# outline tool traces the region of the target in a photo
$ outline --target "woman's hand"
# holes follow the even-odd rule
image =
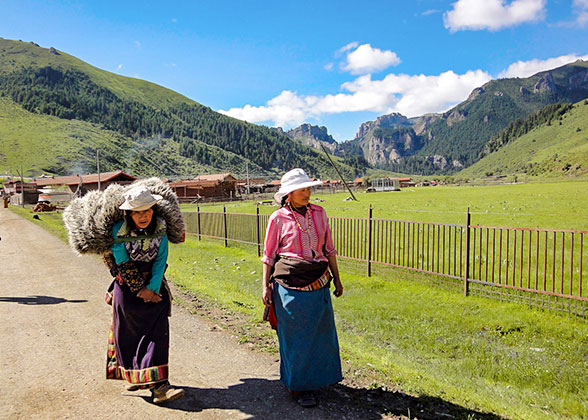
[[[336,297],[340,297],[343,293],[343,286],[339,278],[334,278],[334,283],[335,289],[334,294]]]
[[[144,302],[148,302],[157,303],[162,301],[162,296],[145,287],[144,287],[137,293],[137,297],[138,297],[144,300]]]
[[[265,306],[270,306],[272,302],[272,290],[270,286],[268,285],[264,285],[262,295],[262,300]]]

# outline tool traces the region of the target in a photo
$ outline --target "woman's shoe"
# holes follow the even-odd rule
[[[309,391],[305,392],[304,391],[300,397],[299,396],[298,403],[299,405],[306,408],[313,407],[317,405],[317,402],[313,392]]]
[[[185,394],[184,390],[180,388],[172,388],[168,382],[151,389],[153,399],[153,403],[159,404],[176,400],[182,398]]]

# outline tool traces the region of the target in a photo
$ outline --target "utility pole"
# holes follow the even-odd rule
[[[98,175],[98,191],[100,191],[101,187],[100,176],[100,172],[99,155],[99,149],[97,149],[96,152],[97,171]]]
[[[25,200],[24,187],[23,170],[23,166],[21,165],[20,175],[21,181],[21,194],[22,201],[21,203],[23,209],[25,206],[24,202]]]
[[[351,196],[354,201],[358,201],[349,187],[338,169],[335,165],[334,163],[323,144],[320,144],[320,145],[327,157],[329,161],[333,167],[336,171],[344,185],[347,189]]]
[[[246,169],[247,189],[247,193],[249,196],[250,192],[250,186],[249,177],[248,166],[248,162],[246,162]]]

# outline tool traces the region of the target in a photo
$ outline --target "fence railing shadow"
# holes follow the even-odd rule
[[[377,420],[389,415],[406,416],[411,419],[431,420],[443,418],[464,419],[499,420],[503,418],[494,414],[468,409],[437,397],[423,396],[412,396],[399,392],[376,389],[356,388],[340,384],[325,388],[317,392],[318,407],[311,409],[306,409],[299,406],[294,398],[288,394],[281,382],[262,378],[243,378],[240,383],[224,388],[202,388],[178,385],[187,392],[184,398],[166,405],[167,409],[189,412],[200,412],[208,410],[227,410],[236,411],[248,415],[250,419],[278,420],[301,419],[324,419]],[[152,400],[146,392],[141,396],[147,403]],[[129,393],[125,396],[134,395]]]

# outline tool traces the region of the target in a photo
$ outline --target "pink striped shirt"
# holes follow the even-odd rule
[[[303,259],[309,261],[328,261],[328,257],[336,254],[325,210],[318,205],[310,204],[305,216],[298,213],[294,213],[286,206],[275,211],[269,218],[266,234],[263,256],[261,261],[273,267],[277,255]],[[308,230],[309,218],[312,226]],[[297,224],[300,222],[301,230]]]

